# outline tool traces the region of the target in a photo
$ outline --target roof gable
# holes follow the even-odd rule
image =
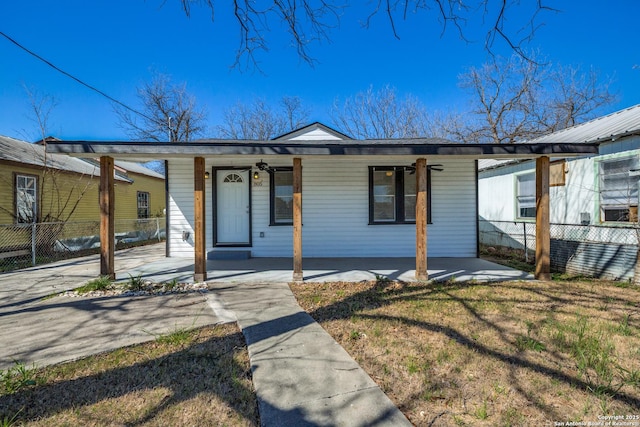
[[[323,140],[350,140],[352,138],[319,122],[315,122],[311,124],[277,137],[273,138],[273,140],[305,140],[309,141],[316,140],[314,141]]]

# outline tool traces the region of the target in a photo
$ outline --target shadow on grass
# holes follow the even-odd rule
[[[234,355],[246,347],[240,331],[227,335],[210,337],[174,352],[135,363],[130,366],[112,368],[102,372],[65,380],[21,390],[14,394],[0,396],[0,419],[11,419],[16,414],[15,424],[48,418],[66,411],[71,411],[70,419],[61,424],[72,422],[105,425],[114,423],[118,415],[113,413],[113,409],[98,409],[81,412],[80,408],[124,397],[131,393],[150,391],[154,389],[165,389],[169,391],[160,402],[143,410],[141,414],[129,414],[130,418],[119,421],[125,425],[134,426],[165,419],[162,413],[202,394],[216,395],[236,414],[232,418],[246,425],[259,425],[255,394],[250,386],[250,369],[237,362]],[[216,424],[216,420],[198,419],[189,420],[190,424]],[[132,352],[138,352],[139,346],[124,349]],[[213,408],[202,408],[204,415],[207,409],[213,412]],[[44,370],[55,370],[59,367],[54,366]],[[142,352],[140,359],[147,359]],[[76,371],[82,371],[83,367],[77,367]]]
[[[598,304],[604,307],[616,304],[638,312],[637,290],[630,290],[628,295],[610,295],[605,292],[598,292],[597,286],[591,289],[548,282],[543,285],[521,282],[514,283],[506,282],[483,283],[467,282],[435,282],[427,284],[389,283],[379,282],[370,288],[308,312],[319,323],[335,320],[348,320],[354,317],[371,321],[381,320],[389,324],[401,324],[444,336],[469,350],[488,356],[508,367],[515,389],[528,400],[548,414],[560,419],[566,414],[557,412],[533,398],[518,382],[514,373],[520,369],[541,374],[553,380],[581,390],[593,391],[599,386],[599,393],[603,393],[612,399],[636,408],[640,406],[640,399],[635,395],[628,394],[616,387],[597,385],[566,370],[558,369],[529,359],[520,351],[516,351],[516,341],[498,324],[476,307],[480,304],[502,303],[516,305],[520,310],[554,319],[559,314],[575,315],[577,311],[598,310]],[[471,331],[449,326],[443,322],[425,321],[416,317],[371,312],[399,302],[410,301],[415,302],[424,301],[453,303],[462,308],[473,320],[499,336],[505,346],[499,348],[473,337]],[[485,285],[492,290],[489,296],[461,296],[458,291]],[[632,315],[630,326],[636,329],[640,327],[640,316]],[[520,296],[528,293],[530,297],[508,297],[510,291],[518,291]],[[512,353],[502,349],[514,349]]]

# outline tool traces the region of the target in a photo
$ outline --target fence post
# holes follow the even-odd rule
[[[31,248],[32,262],[32,266],[36,266],[36,255],[37,229],[36,230],[37,224],[33,221],[31,228]]]
[[[523,230],[524,242],[524,246],[525,262],[528,263],[529,261],[528,253],[527,238],[526,221],[523,221]]]
[[[159,217],[156,217],[156,233],[159,243],[161,240],[159,224]]]

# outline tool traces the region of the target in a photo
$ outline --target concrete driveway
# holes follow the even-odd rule
[[[216,315],[212,307],[216,307],[215,297],[206,293],[173,294],[160,296],[75,298],[66,296],[48,297],[53,294],[72,289],[99,276],[99,259],[95,256],[91,256],[8,273],[0,274],[0,359],[0,369],[6,369],[18,361],[39,366],[71,360],[137,343],[155,339],[159,334],[168,333],[180,328],[200,326],[219,323],[226,320]],[[152,245],[117,252],[117,262],[121,270],[134,269],[164,257],[164,245]]]

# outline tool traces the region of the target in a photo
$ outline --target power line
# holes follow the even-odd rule
[[[157,123],[157,121],[143,113],[132,108],[95,87],[83,81],[69,73],[61,69],[49,61],[24,46],[0,30],[0,34],[12,43],[18,47],[46,64],[55,70],[70,78],[93,91],[99,94],[130,111],[151,121]]]

